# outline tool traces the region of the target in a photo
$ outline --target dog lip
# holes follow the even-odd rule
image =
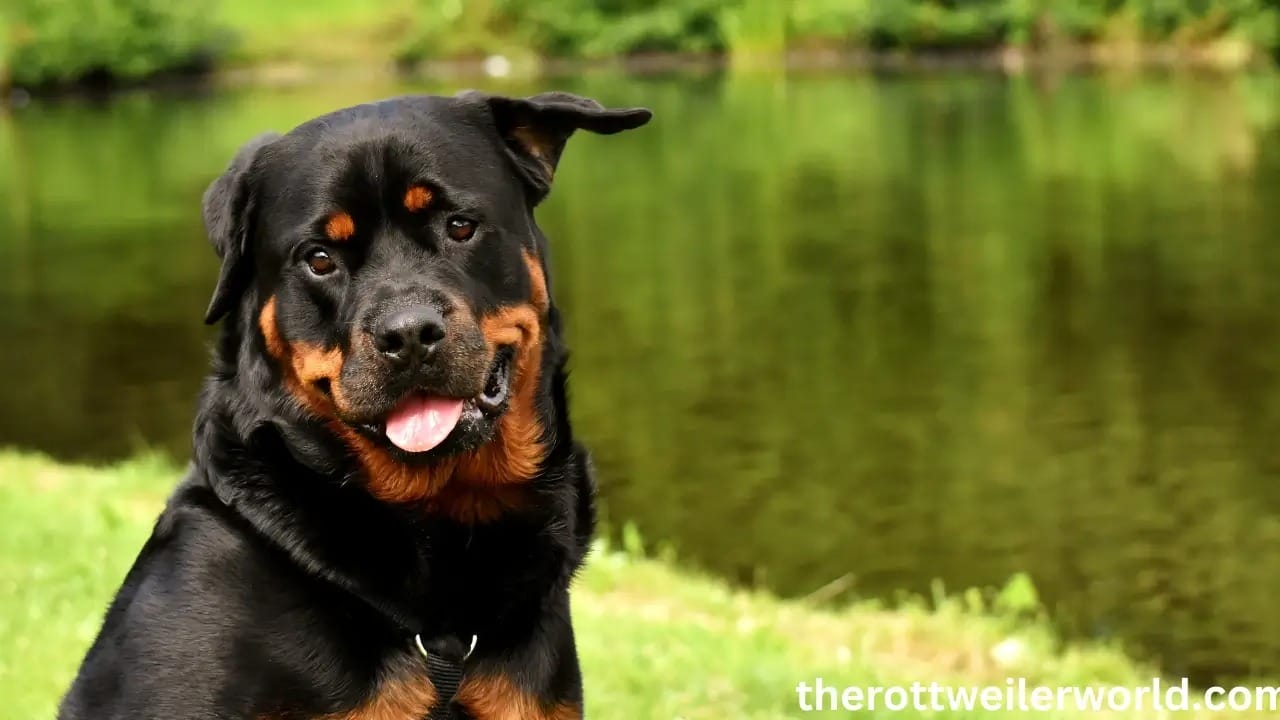
[[[382,442],[387,442],[385,431],[385,421],[378,421],[376,422],[353,422],[347,423],[350,427],[368,438]]]
[[[504,346],[496,353],[494,362],[486,379],[485,386],[481,393],[473,399],[478,409],[488,414],[495,414],[501,411],[510,393],[511,373],[511,364],[513,357],[513,349],[509,346]]]

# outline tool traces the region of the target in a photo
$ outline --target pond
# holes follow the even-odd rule
[[[1273,76],[1027,76],[939,73],[926,75],[590,75],[554,84],[616,104],[648,104],[657,120],[640,133],[573,139],[539,218],[552,240],[558,299],[568,319],[575,423],[595,451],[611,527],[633,522],[647,542],[675,547],[680,561],[741,582],[802,596],[833,582],[860,597],[999,584],[1027,571],[1066,632],[1119,639],[1177,673],[1204,678],[1280,669],[1280,380],[1280,80]],[[238,90],[37,102],[0,119],[0,441],[70,460],[104,461],[155,448],[183,460],[211,334],[200,322],[217,268],[199,220],[199,195],[244,139],[343,105],[403,92],[457,90],[443,83]],[[489,89],[525,94],[541,88],[489,82]]]

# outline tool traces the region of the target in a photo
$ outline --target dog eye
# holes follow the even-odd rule
[[[325,250],[319,249],[313,249],[306,254],[305,260],[310,271],[317,276],[324,276],[329,274],[337,269],[337,263]]]
[[[448,219],[447,224],[447,232],[450,238],[456,241],[463,242],[470,239],[474,234],[477,226],[476,222],[467,218],[459,216],[455,216]]]

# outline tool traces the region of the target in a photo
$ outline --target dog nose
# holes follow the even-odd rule
[[[442,313],[433,307],[423,304],[402,309],[385,316],[373,332],[376,349],[395,365],[404,366],[415,365],[431,356],[445,335],[445,322]]]

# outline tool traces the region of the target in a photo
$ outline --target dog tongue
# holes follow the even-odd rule
[[[459,420],[463,404],[463,400],[414,394],[405,400],[393,410],[386,423],[386,436],[393,444],[408,452],[424,452],[440,444],[451,432]]]

